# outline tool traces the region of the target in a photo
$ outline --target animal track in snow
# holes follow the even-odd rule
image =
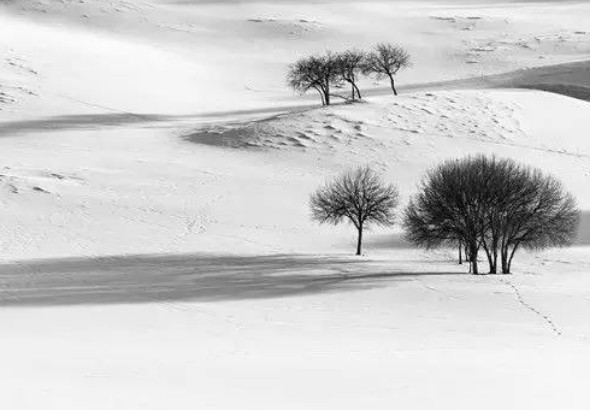
[[[60,188],[69,185],[79,185],[85,181],[77,176],[63,174],[51,171],[34,170],[26,169],[15,169],[8,167],[4,167],[0,172],[0,186],[4,192],[11,194],[37,193],[48,194],[59,193]]]
[[[509,281],[500,278],[500,282],[501,282],[510,287],[514,292],[517,298],[518,303],[533,313],[546,322],[556,336],[562,336],[561,330],[557,327],[555,323],[548,315],[543,313],[531,305],[527,302],[519,288]]]

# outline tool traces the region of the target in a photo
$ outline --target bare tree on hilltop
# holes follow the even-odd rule
[[[354,169],[343,174],[319,189],[310,197],[310,204],[312,215],[312,219],[320,223],[327,223],[336,225],[346,220],[352,223],[357,230],[357,244],[356,255],[361,255],[364,230],[372,225],[391,226],[394,222],[394,210],[398,203],[399,194],[397,189],[394,185],[387,183],[374,171],[368,167]]]
[[[351,99],[354,101],[357,95],[360,100],[362,98],[359,87],[357,85],[358,78],[362,72],[363,65],[365,61],[365,53],[358,50],[348,50],[335,55],[337,73],[343,81],[349,83],[351,86]]]
[[[298,92],[303,93],[313,89],[319,93],[323,105],[330,105],[332,96],[354,101],[357,97],[362,98],[358,82],[360,76],[367,75],[376,75],[378,79],[388,78],[393,92],[397,96],[395,77],[400,70],[411,65],[409,53],[400,46],[382,43],[376,46],[368,53],[354,49],[336,53],[328,52],[322,55],[313,55],[300,59],[290,66],[287,75],[287,85]],[[337,94],[331,95],[331,87],[339,87],[346,82],[351,85],[351,97],[347,98]]]
[[[382,43],[375,46],[373,50],[367,55],[363,65],[363,74],[375,74],[379,78],[389,78],[391,87],[394,95],[398,95],[395,83],[395,77],[401,69],[411,66],[410,55],[403,47],[392,44]]]
[[[300,59],[295,63],[289,67],[289,71],[287,77],[287,84],[296,91],[304,93],[312,89],[316,90],[319,94],[323,105],[330,105],[331,101],[330,94],[331,87],[338,79],[336,60],[330,52],[325,55],[321,56],[316,55]]]

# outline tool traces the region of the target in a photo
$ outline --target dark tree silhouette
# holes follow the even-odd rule
[[[553,247],[561,247],[571,245],[576,238],[580,217],[576,202],[572,195],[566,192],[560,182],[552,176],[545,175],[540,170],[518,165],[509,160],[505,160],[506,166],[511,166],[513,172],[508,174],[503,183],[496,207],[492,213],[495,218],[490,222],[494,224],[487,234],[485,242],[488,242],[493,254],[500,253],[502,273],[507,274],[511,273],[513,259],[518,249],[538,250]]]
[[[418,246],[430,249],[446,246],[456,246],[458,242],[464,244],[467,250],[466,257],[470,264],[470,270],[475,274],[479,274],[478,263],[478,254],[480,247],[480,238],[484,229],[483,224],[484,216],[478,189],[479,180],[475,168],[464,164],[465,160],[446,161],[429,172],[421,185],[420,192],[412,198],[405,212],[404,224],[406,239]]]
[[[579,214],[572,196],[564,192],[560,183],[552,177],[546,176],[540,171],[519,164],[511,160],[492,157],[477,156],[446,162],[429,172],[421,187],[421,192],[412,198],[405,214],[404,224],[408,240],[419,246],[432,248],[462,243],[466,245],[466,257],[470,262],[472,272],[478,274],[477,258],[478,252],[482,247],[487,257],[490,273],[497,273],[498,261],[500,256],[503,273],[510,273],[513,259],[518,249],[541,249],[553,246],[565,246],[573,242],[579,221]]]
[[[338,81],[338,76],[336,60],[333,54],[327,53],[326,55],[320,56],[316,55],[300,59],[290,67],[287,76],[287,84],[293,89],[298,92],[304,93],[314,88],[320,94],[322,105],[330,105],[331,101],[331,97],[330,90],[332,85]]]
[[[358,233],[356,254],[361,255],[364,230],[373,225],[391,226],[394,222],[394,210],[398,203],[399,194],[397,189],[394,185],[387,183],[374,171],[368,167],[362,167],[348,171],[316,191],[310,198],[310,205],[312,213],[312,219],[320,223],[329,223],[335,225],[347,220],[354,225]]]
[[[343,82],[348,82],[351,86],[351,99],[354,101],[357,95],[360,100],[362,97],[357,82],[362,70],[363,65],[365,61],[365,53],[358,50],[348,50],[343,52],[342,52],[335,55],[335,60],[337,73]]]
[[[398,95],[395,83],[395,77],[401,69],[409,67],[411,64],[409,53],[405,49],[398,45],[382,43],[375,46],[373,50],[367,55],[363,64],[363,74],[375,74],[379,78],[389,78],[391,87],[394,95]]]

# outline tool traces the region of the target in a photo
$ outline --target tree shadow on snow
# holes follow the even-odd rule
[[[261,256],[188,255],[169,256],[141,256],[108,257],[89,259],[80,258],[30,261],[0,265],[0,306],[36,306],[141,303],[175,301],[213,301],[274,298],[333,292],[355,291],[390,285],[396,282],[407,281],[418,276],[466,274],[459,271],[440,270],[420,271],[395,270],[391,265],[352,258],[283,255]]]
[[[90,129],[100,127],[109,127],[151,123],[164,121],[168,120],[168,117],[158,115],[146,114],[134,114],[119,113],[115,114],[98,114],[68,115],[29,120],[13,121],[4,122],[0,123],[0,135],[8,136],[18,134],[40,132],[46,132],[63,131],[81,129]]]
[[[413,245],[405,240],[402,234],[398,233],[391,234],[374,235],[366,240],[366,247],[371,249],[375,249],[379,250],[384,249],[416,249]]]
[[[582,211],[580,215],[580,222],[577,239],[574,244],[576,246],[590,246],[590,211]]]
[[[274,115],[294,111],[301,111],[315,107],[316,105],[309,104],[307,105],[287,105],[278,107],[246,109],[240,110],[202,112],[198,113],[181,115],[151,114],[145,114],[126,112],[63,115],[33,119],[0,122],[0,136],[7,136],[31,133],[64,131],[86,129],[94,129],[104,127],[145,126],[161,123],[180,121],[203,120],[222,120],[228,118],[242,117],[246,119],[250,117]]]

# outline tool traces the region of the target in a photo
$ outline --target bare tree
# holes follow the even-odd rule
[[[367,56],[363,65],[363,74],[375,74],[380,78],[389,77],[391,87],[394,95],[398,95],[395,84],[395,77],[401,69],[409,67],[411,64],[409,53],[401,46],[392,44],[382,43],[375,46],[373,50]]]
[[[497,232],[497,242],[489,247],[496,246],[494,253],[500,252],[502,273],[507,274],[511,273],[512,263],[516,252],[520,249],[537,250],[552,247],[559,247],[571,245],[576,237],[579,224],[579,212],[574,197],[565,191],[561,183],[553,177],[545,175],[540,170],[512,164],[514,172],[504,181],[501,200],[497,203],[495,211],[496,217],[493,231]]]
[[[320,56],[316,55],[300,59],[290,67],[287,76],[287,84],[293,89],[298,92],[304,93],[312,89],[316,90],[319,94],[323,105],[330,105],[331,101],[330,87],[339,80],[336,61],[334,54],[328,53],[326,55]]]
[[[399,194],[397,188],[392,184],[387,183],[374,171],[368,167],[361,167],[346,172],[321,188],[311,195],[310,204],[312,215],[312,219],[320,223],[339,224],[347,219],[358,230],[356,255],[361,255],[364,230],[372,225],[391,226],[394,222],[394,210],[398,203]]]
[[[348,82],[351,86],[351,99],[354,101],[357,95],[360,100],[362,98],[359,87],[357,85],[358,78],[362,71],[363,65],[365,61],[365,53],[358,50],[349,50],[342,52],[335,55],[336,68],[338,76],[340,77],[343,82]]]
[[[479,181],[478,187],[480,204],[484,210],[480,243],[486,254],[490,273],[497,273],[500,260],[502,273],[510,273],[513,259],[518,249],[541,249],[552,246],[565,246],[571,244],[576,236],[579,214],[572,196],[564,192],[562,186],[555,178],[545,175],[539,170],[520,164],[513,160],[493,157],[477,156],[465,163],[477,173]]]
[[[559,182],[552,177],[544,176],[540,171],[519,164],[511,160],[492,157],[477,156],[447,162],[430,171],[422,185],[421,192],[412,199],[406,211],[404,223],[407,239],[419,246],[430,248],[454,245],[458,242],[466,245],[466,254],[474,274],[478,273],[477,258],[478,251],[483,248],[487,257],[490,273],[497,273],[498,261],[500,256],[503,273],[510,273],[513,258],[518,249],[540,249],[552,246],[566,246],[574,241],[579,221],[579,214],[572,196],[564,192]]]
[[[444,163],[429,171],[420,188],[420,192],[412,198],[405,212],[404,225],[406,239],[418,246],[428,249],[432,249],[440,247],[455,246],[459,243],[464,244],[466,248],[466,257],[470,264],[470,270],[475,274],[479,274],[478,263],[478,254],[481,247],[480,239],[484,230],[483,221],[484,209],[481,205],[480,194],[477,189],[479,182],[476,170],[463,160],[452,160]]]

